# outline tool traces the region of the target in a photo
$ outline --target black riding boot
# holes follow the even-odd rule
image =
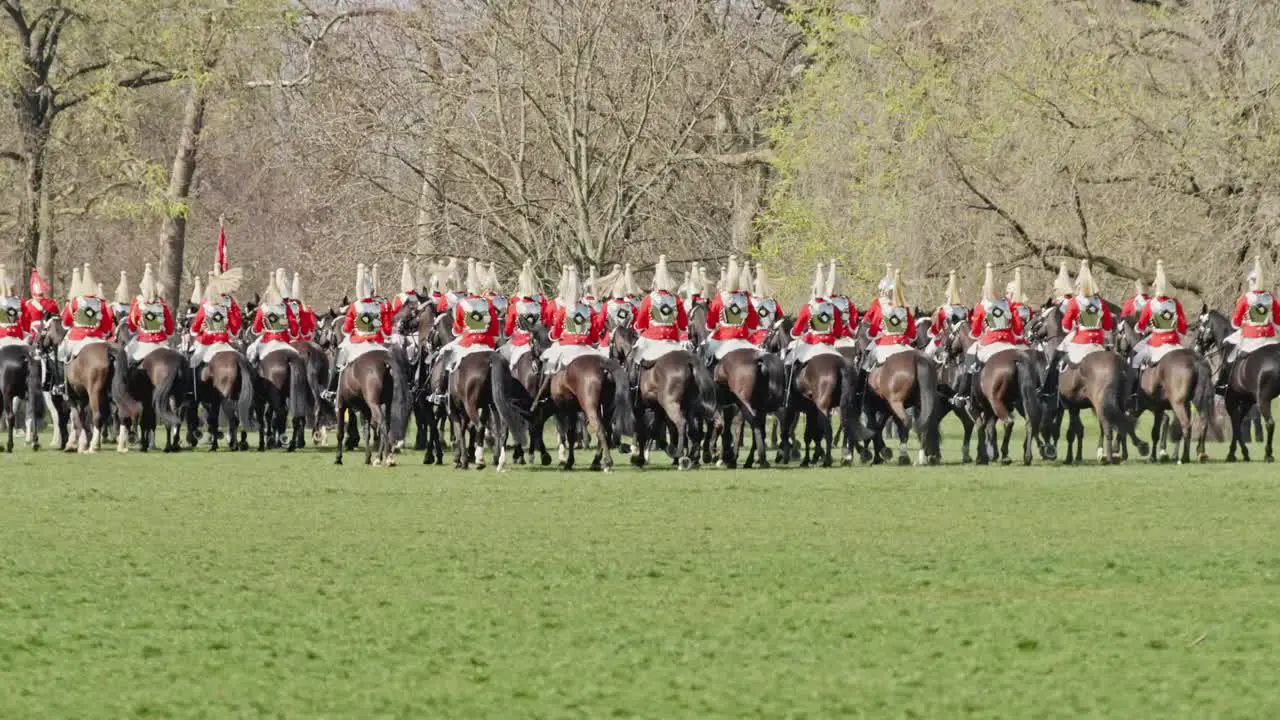
[[[968,406],[971,400],[971,390],[973,383],[973,375],[976,358],[971,355],[966,355],[964,361],[964,366],[963,371],[958,377],[952,400],[953,407],[964,408]]]
[[[335,364],[331,369],[327,388],[322,394],[322,398],[330,402],[336,400],[338,385],[341,373],[341,369]]]
[[[1215,387],[1216,394],[1225,395],[1229,387],[1230,379],[1234,364],[1234,359],[1230,360],[1224,360],[1220,368]]]
[[[1050,363],[1043,387],[1041,391],[1041,396],[1046,400],[1055,400],[1058,393],[1060,375],[1065,356],[1065,351],[1060,350],[1056,350]]]

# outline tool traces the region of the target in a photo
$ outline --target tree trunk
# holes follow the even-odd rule
[[[166,192],[168,215],[163,224],[161,243],[162,255],[159,274],[161,295],[170,306],[176,308],[181,306],[181,289],[187,220],[189,212],[189,195],[193,177],[196,170],[196,161],[207,99],[206,90],[194,83],[189,89],[180,136],[171,168],[169,186]]]
[[[753,166],[738,172],[733,182],[733,191],[731,221],[731,249],[739,255],[749,254],[755,237],[754,221],[761,208],[761,201],[767,178],[768,168],[764,166]]]
[[[54,236],[53,204],[49,198],[49,182],[42,182],[42,196],[40,200],[40,235],[36,266],[43,278],[59,291],[64,290],[58,283],[54,272],[56,257],[56,244]],[[29,274],[28,273],[21,278],[24,283]]]
[[[22,127],[22,148],[25,159],[25,186],[21,208],[19,241],[20,249],[20,278],[26,278],[39,259],[40,248],[42,209],[45,197],[44,191],[46,152],[49,135],[47,127],[24,113],[19,113],[21,120],[26,127]]]

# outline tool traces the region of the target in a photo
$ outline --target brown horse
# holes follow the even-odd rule
[[[369,464],[391,467],[396,464],[395,453],[398,442],[403,439],[410,411],[409,382],[402,355],[397,349],[380,349],[367,352],[357,357],[343,368],[339,377],[335,406],[338,434],[335,464],[342,465],[346,438],[348,413],[358,413],[363,419],[365,455],[365,465]],[[373,458],[375,441],[378,445],[377,460]]]
[[[284,447],[289,453],[305,446],[305,426],[313,416],[321,386],[317,384],[306,359],[294,350],[280,349],[261,357],[257,370],[258,378],[256,412],[260,428],[258,450]],[[287,446],[283,440],[291,419],[292,431]]]
[[[218,352],[207,358],[196,379],[198,390],[197,404],[203,404],[206,412],[206,424],[210,439],[209,451],[218,451],[220,416],[225,413],[228,419],[228,448],[232,451],[248,451],[247,427],[254,415],[254,374],[243,354],[236,350],[229,349]]]
[[[325,402],[316,390],[325,387],[330,371],[330,359],[327,353],[314,341],[300,340],[289,343],[302,357],[307,367],[308,381],[314,392],[311,414],[307,421],[311,427],[312,443],[317,446],[325,444],[327,437],[327,425],[332,413],[332,406]]]
[[[1206,362],[1189,349],[1181,348],[1171,352],[1154,365],[1141,371],[1139,383],[1138,409],[1151,410],[1155,416],[1152,428],[1150,462],[1158,462],[1160,458],[1157,451],[1162,439],[1161,432],[1169,433],[1165,423],[1165,412],[1171,410],[1181,431],[1181,451],[1177,452],[1179,464],[1191,462],[1192,425],[1191,410],[1193,402],[1201,418],[1201,427],[1196,442],[1199,462],[1207,462],[1206,442],[1208,429],[1216,409],[1212,374]]]
[[[700,360],[687,350],[676,350],[665,354],[653,361],[642,362],[629,373],[630,385],[635,388],[633,403],[635,414],[635,449],[631,459],[633,466],[642,467],[647,464],[650,439],[668,433],[675,437],[674,449],[668,444],[668,453],[679,468],[684,470],[698,465],[698,427],[700,423],[712,425],[717,409],[715,384],[710,374]],[[611,357],[630,356],[635,348],[636,332],[629,328],[618,328],[612,333]]]
[[[13,452],[16,421],[14,409],[16,401],[20,398],[26,399],[28,419],[28,440],[33,450],[40,450],[38,434],[39,428],[43,421],[44,403],[41,364],[30,347],[15,344],[0,347],[0,403],[4,403],[2,412],[7,428],[7,438],[4,450],[7,454]]]
[[[1269,345],[1258,349],[1235,361],[1229,375],[1227,390],[1223,397],[1225,407],[1231,420],[1232,430],[1232,441],[1226,458],[1227,462],[1235,462],[1238,447],[1245,462],[1250,460],[1245,438],[1247,417],[1252,409],[1257,408],[1265,428],[1265,462],[1274,461],[1273,446],[1275,425],[1271,409],[1271,401],[1280,395],[1280,345]],[[1221,354],[1224,349],[1223,342],[1232,329],[1228,320],[1219,312],[1206,310],[1202,314],[1196,344],[1204,351],[1215,349]]]
[[[66,445],[69,451],[75,450],[84,453],[95,453],[100,449],[104,429],[111,414],[110,392],[115,365],[115,357],[110,345],[104,341],[81,346],[80,351],[66,364],[63,374],[71,418],[73,422],[72,433],[77,442]],[[67,331],[58,318],[47,320],[43,331],[48,342],[58,346],[65,338]]]
[[[782,407],[785,394],[785,370],[781,358],[775,354],[759,352],[745,348],[727,352],[715,365],[713,377],[717,390],[717,399],[722,415],[721,431],[722,447],[721,461],[729,468],[737,467],[736,445],[732,438],[732,422],[739,414],[744,425],[752,428],[752,447],[743,465],[749,469],[757,462],[762,469],[769,466],[767,456],[766,421],[770,413]]]
[[[972,398],[975,418],[980,425],[977,464],[987,464],[996,457],[1004,464],[1010,464],[1009,449],[1014,423],[1013,413],[1017,411],[1023,415],[1025,430],[1023,449],[1023,463],[1028,466],[1032,461],[1032,445],[1043,445],[1039,436],[1042,421],[1040,416],[1042,407],[1039,397],[1040,375],[1031,357],[1017,349],[1007,349],[991,355],[981,369]],[[965,326],[957,325],[951,329],[947,343],[949,355],[963,358],[976,341]],[[997,451],[997,421],[1005,430]]]
[[[561,464],[561,469],[570,470],[574,467],[577,442],[579,413],[583,415],[587,424],[596,429],[597,447],[591,466],[592,470],[611,471],[614,464],[611,453],[619,436],[634,434],[634,410],[626,372],[617,361],[597,355],[584,355],[574,359],[551,377],[547,395],[566,436],[567,456]]]
[[[882,434],[884,426],[891,416],[901,428],[911,426],[908,408],[916,411],[915,426],[920,445],[918,464],[937,464],[941,462],[939,426],[942,400],[938,390],[937,371],[933,363],[918,351],[911,349],[887,357],[884,362],[870,371],[865,378],[866,390],[865,395],[870,428],[873,434],[875,462],[880,462],[888,452]],[[899,464],[911,464],[906,449],[905,436],[900,435]]]
[[[187,391],[190,387],[189,368],[181,353],[166,347],[153,350],[135,367],[131,367],[125,347],[116,348],[115,371],[112,386],[112,396],[120,424],[117,441],[117,451],[126,453],[129,448],[127,429],[131,426],[139,429],[139,449],[146,453],[155,442],[154,436],[158,421],[164,425],[166,432],[165,453],[177,452],[180,448],[181,418],[188,401]]]
[[[491,364],[500,361],[502,367],[506,368],[506,361],[492,349],[470,353],[460,358],[458,364],[448,374],[449,389],[447,403],[454,444],[455,468],[467,469],[474,459],[477,469],[484,469],[484,435],[491,418],[491,411],[495,405]],[[509,427],[518,428],[519,424],[513,419]],[[502,406],[509,407],[509,403],[497,403]]]

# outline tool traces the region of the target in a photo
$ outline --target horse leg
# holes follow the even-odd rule
[[[1243,429],[1243,414],[1239,403],[1233,400],[1228,399],[1225,404],[1231,427],[1231,440],[1228,452],[1225,458],[1226,462],[1237,462],[1237,448],[1243,446],[1243,441],[1242,437]]]
[[[829,412],[826,413],[820,413],[822,417],[822,425],[819,437],[821,442],[825,441],[825,451],[822,460],[822,465],[825,469],[833,466],[833,423]]]
[[[7,396],[3,396],[3,402],[4,406],[3,411],[4,418],[7,426],[7,439],[5,447],[5,452],[10,455],[13,452],[14,444],[14,438],[16,419],[13,409],[14,402],[14,398]]]
[[[1013,462],[1009,456],[1009,447],[1014,427],[1014,419],[1011,414],[1007,414],[999,421],[1003,427],[1003,436],[1001,446],[1000,463],[1007,465]],[[1028,449],[1024,454],[1030,453]]]
[[[733,432],[732,423],[738,413],[735,405],[729,405],[724,408],[720,425],[721,448],[722,452],[717,465],[733,469],[737,467],[737,454],[733,445]],[[707,440],[708,447],[714,443],[714,437],[709,432]],[[704,454],[704,461],[709,463],[709,457]]]
[[[215,400],[209,404],[206,410],[206,428],[210,437],[209,452],[215,452],[218,450],[219,428],[221,407],[221,403]]]
[[[564,443],[565,451],[565,459],[560,463],[561,470],[572,470],[576,462],[576,450],[581,442],[578,433],[578,413],[576,408],[562,414],[565,439]]]
[[[337,443],[336,456],[334,464],[339,465],[343,465],[343,456],[345,445],[345,440],[346,426],[345,419],[346,409],[340,397],[335,404],[335,410],[337,422]]]
[[[365,465],[372,465],[374,452],[373,443],[373,423],[372,418],[373,406],[366,399],[366,404],[367,410],[361,413],[361,420],[363,421],[362,438],[365,454]]]
[[[793,438],[792,431],[797,421],[797,415],[793,406],[789,403],[783,410],[783,418],[778,429],[780,436],[777,442],[778,451],[775,458],[776,463],[785,464],[790,462],[791,442]]]
[[[679,400],[669,399],[662,403],[664,412],[671,424],[677,431],[678,439],[675,460],[680,470],[688,470],[694,465],[689,455],[690,445],[690,422],[683,412]]]
[[[1165,411],[1157,407],[1152,409],[1152,414],[1153,420],[1150,438],[1150,449],[1147,459],[1149,463],[1154,464],[1162,460],[1160,451],[1162,442],[1167,440],[1167,433],[1164,428],[1165,416]],[[1134,432],[1136,432],[1136,424]]]
[[[1272,415],[1271,408],[1271,398],[1267,397],[1259,397],[1258,402],[1259,414],[1265,430],[1265,442],[1264,461],[1269,463],[1274,462],[1273,447],[1273,443],[1275,428],[1275,422]]]
[[[647,414],[641,410],[637,414],[637,419],[635,426],[634,446],[630,461],[634,467],[644,467],[647,460],[647,451],[649,440],[649,425]],[[549,460],[544,449],[544,459]]]

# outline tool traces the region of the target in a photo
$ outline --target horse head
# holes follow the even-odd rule
[[[780,317],[768,330],[763,344],[765,351],[773,353],[781,353],[791,341],[789,329],[794,325],[794,317]]]
[[[611,358],[620,362],[625,362],[627,358],[630,354],[637,340],[637,333],[632,327],[620,327],[613,330],[611,334],[611,341],[609,347],[609,353]]]
[[[1202,308],[1195,329],[1195,346],[1197,351],[1203,355],[1215,349],[1220,349],[1224,340],[1232,331],[1231,323],[1223,313],[1209,308],[1206,303]]]

